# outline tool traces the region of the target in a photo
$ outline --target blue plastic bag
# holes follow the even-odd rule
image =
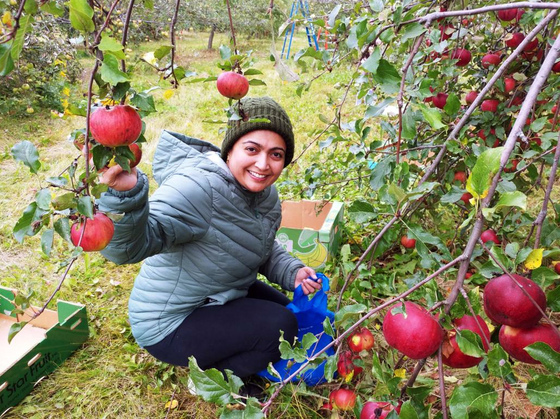
[[[293,311],[298,321],[298,339],[300,342],[306,333],[312,333],[318,336],[318,341],[311,346],[307,352],[308,358],[320,351],[334,340],[332,337],[323,332],[323,321],[328,317],[332,323],[334,320],[334,313],[327,309],[327,295],[326,293],[329,289],[329,279],[323,273],[317,273],[316,276],[322,280],[322,288],[316,292],[311,299],[303,293],[302,287],[298,286],[294,292],[292,302],[286,307]],[[301,378],[307,385],[312,386],[319,384],[325,381],[324,374],[324,365],[326,361],[324,361],[313,369],[309,369],[303,373]],[[298,369],[303,363],[291,363],[294,361],[281,359],[272,365],[280,375],[282,380],[286,378]],[[278,377],[270,374],[266,369],[257,374],[271,381],[276,382],[281,381]],[[325,353],[330,356],[336,352],[332,346]],[[297,381],[299,378],[295,378],[291,381]],[[291,365],[288,367],[289,361]],[[322,333],[320,337],[318,335]]]

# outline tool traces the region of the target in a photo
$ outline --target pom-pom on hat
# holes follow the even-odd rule
[[[245,98],[241,99],[239,113],[242,118],[241,120],[229,120],[224,140],[221,147],[221,157],[225,162],[229,152],[239,138],[252,131],[259,130],[268,130],[273,131],[280,135],[284,140],[286,144],[286,150],[284,168],[292,161],[294,153],[294,136],[291,121],[285,110],[275,101],[269,97],[258,97],[254,98]]]

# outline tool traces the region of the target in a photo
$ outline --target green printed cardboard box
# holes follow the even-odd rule
[[[302,262],[320,272],[331,258],[336,255],[340,247],[343,221],[343,202],[327,202],[304,200],[302,201],[283,201],[282,206],[282,223],[276,235],[277,242],[293,255],[299,258]]]
[[[89,335],[86,310],[83,305],[58,300],[57,311],[47,309],[36,318],[30,321],[31,315],[38,308],[28,308],[23,314],[13,315],[15,291],[4,287],[0,288],[0,417],[8,410],[20,402],[26,395],[30,393],[35,385],[46,376],[51,373],[78,348],[86,341]],[[13,324],[20,321],[29,321],[17,335],[8,344],[8,336],[10,328]]]

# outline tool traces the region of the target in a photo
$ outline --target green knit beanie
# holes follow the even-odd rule
[[[260,97],[256,98],[245,98],[241,99],[241,109],[239,112],[242,120],[229,120],[224,140],[221,147],[221,157],[226,161],[229,152],[239,138],[248,133],[255,130],[268,130],[273,131],[280,135],[284,140],[286,144],[286,150],[284,168],[292,161],[294,153],[294,136],[290,119],[286,112],[279,104],[269,97]],[[266,118],[268,121],[261,120]]]

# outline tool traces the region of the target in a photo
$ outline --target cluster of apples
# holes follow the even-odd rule
[[[130,162],[130,168],[134,167],[140,162],[142,155],[141,148],[136,142],[142,131],[142,121],[140,116],[134,108],[128,105],[101,106],[94,110],[90,118],[90,131],[95,141],[103,146],[111,148],[128,146],[134,157]],[[114,226],[112,221],[106,214],[96,211],[91,219],[80,215],[79,220],[72,225],[70,234],[72,243],[76,246],[80,246],[85,252],[99,251],[105,248],[112,239],[114,232]],[[85,144],[75,140],[74,145],[85,154]],[[111,161],[107,166],[113,166],[115,161]]]
[[[556,351],[560,353],[560,333],[557,327],[541,320],[546,310],[547,304],[545,293],[535,282],[530,279],[517,274],[504,274],[490,280],[485,286],[483,300],[485,312],[490,320],[500,326],[499,335],[499,341],[504,350],[513,358],[522,362],[536,364],[540,362],[532,357],[524,348],[536,342],[544,342]]]

